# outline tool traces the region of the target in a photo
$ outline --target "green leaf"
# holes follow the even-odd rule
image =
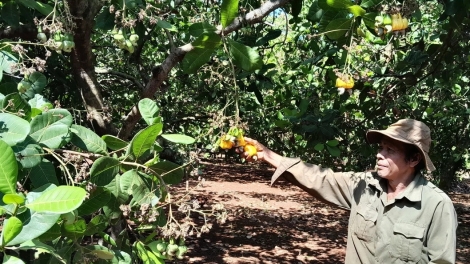
[[[177,32],[177,28],[173,25],[168,22],[159,19],[156,25],[161,28],[171,31]]]
[[[13,146],[20,142],[24,141],[30,131],[30,126],[29,122],[15,115],[7,113],[0,113],[0,139],[7,143],[9,146]]]
[[[17,217],[23,222],[23,228],[20,234],[17,235],[13,240],[9,242],[8,246],[20,244],[26,241],[34,239],[40,236],[45,233],[56,223],[60,216],[60,214],[52,213],[44,213],[28,210]],[[55,186],[48,186],[46,189],[44,185],[43,187],[39,188],[28,193],[26,198],[28,203],[33,202],[36,198],[40,196],[43,191],[51,189],[56,188]]]
[[[123,149],[128,146],[129,143],[117,137],[110,135],[103,135],[102,138],[106,144],[108,148],[114,151]]]
[[[207,48],[194,48],[194,49],[190,51],[185,55],[183,60],[182,63],[182,68],[184,72],[190,74],[190,73],[194,73],[202,66],[209,61],[213,52],[214,52],[214,49]]]
[[[132,189],[135,185],[139,185],[143,184],[143,182],[136,170],[133,169],[128,171],[121,175],[120,182],[119,181],[120,186],[120,190],[130,195],[132,194]]]
[[[348,9],[355,17],[361,17],[365,15],[366,14],[366,10],[364,10],[361,6],[357,5],[351,5],[353,6],[349,6]]]
[[[87,227],[86,223],[84,219],[80,219],[70,224],[65,224],[63,225],[66,235],[70,237],[78,238],[84,235],[85,232]]]
[[[332,155],[333,157],[337,157],[340,156],[341,152],[340,152],[339,148],[335,147],[332,147],[328,145],[326,145],[327,149],[331,156]]]
[[[327,5],[331,7],[341,9],[345,9],[354,4],[350,1],[352,0],[326,0]]]
[[[21,164],[23,169],[27,169],[32,168],[39,164],[41,162],[43,154],[44,153],[42,149],[39,145],[35,144],[29,144],[29,142],[25,141],[21,143],[20,143],[13,147],[13,149],[16,154],[18,158],[18,160]]]
[[[8,26],[15,28],[19,26],[19,21],[20,15],[17,4],[13,2],[6,2],[1,8],[1,16]]]
[[[21,231],[23,227],[23,224],[21,220],[15,216],[11,216],[10,218],[4,220],[2,232],[1,237],[2,235],[2,246],[6,245],[16,237]]]
[[[27,92],[22,95],[29,99],[34,98],[36,94],[37,94],[41,93],[46,86],[47,82],[46,76],[39,72],[34,72],[25,80],[31,83],[31,88],[26,91]]]
[[[269,30],[267,34],[258,40],[257,39],[256,46],[262,46],[266,44],[271,40],[278,38],[282,33],[282,30],[276,29],[274,30]]]
[[[93,164],[90,170],[90,181],[95,184],[99,186],[104,186],[110,183],[113,179],[119,172],[120,161],[114,158],[105,156],[97,159]]]
[[[33,250],[38,252],[39,253],[48,253],[55,257],[60,263],[66,263],[66,261],[63,257],[59,255],[53,247],[46,244],[36,239],[32,239],[34,240],[30,240],[23,243],[18,246],[18,249],[23,250]]]
[[[43,3],[39,1],[29,0],[18,0],[18,2],[19,2],[25,6],[36,10],[40,12],[42,15],[47,16],[54,11],[53,7],[47,4]]]
[[[195,139],[189,136],[180,134],[162,134],[161,136],[165,139],[171,142],[179,144],[193,144],[195,141]]]
[[[109,204],[107,205],[111,207],[116,205],[111,204],[114,202],[118,203],[117,207],[121,206],[119,205],[127,202],[129,198],[129,194],[123,190],[122,190],[121,186],[121,182],[122,176],[118,175],[116,175],[116,176],[109,184],[105,186],[106,189],[110,191],[113,195],[110,200]],[[119,214],[123,213],[119,209]]]
[[[334,147],[338,145],[339,143],[339,141],[335,139],[327,141],[327,145],[331,147]]]
[[[314,148],[314,149],[318,151],[322,151],[324,149],[325,145],[321,143],[319,143],[315,145]]]
[[[147,152],[151,149],[157,137],[161,132],[163,127],[163,123],[158,123],[150,126],[138,132],[133,138],[130,143],[126,156],[129,156],[131,159],[136,160],[138,159]]]
[[[111,194],[108,189],[107,189],[103,187],[97,187],[92,193],[91,191],[90,197],[83,202],[81,206],[77,209],[79,217],[80,216],[90,215],[96,212],[100,209],[107,204],[111,197]]]
[[[221,20],[222,28],[225,28],[232,23],[238,14],[238,10],[239,2],[238,0],[222,0],[221,8],[220,13],[221,11]]]
[[[192,45],[197,48],[207,48],[211,49],[219,47],[221,44],[221,37],[220,35],[213,32],[208,32],[210,33],[204,33],[197,38],[193,43],[192,41]]]
[[[190,26],[188,30],[190,35],[197,38],[198,37],[204,33],[212,33],[216,31],[218,29],[212,25],[206,22],[201,22],[199,23],[195,23]]]
[[[18,166],[15,155],[12,149],[8,144],[1,140],[0,141],[0,192],[6,194],[16,194],[16,186],[18,171]]]
[[[228,42],[230,46],[230,53],[234,59],[236,65],[244,70],[249,71],[254,71],[261,68],[263,64],[262,58],[260,56],[257,51],[249,47],[235,41],[228,39]]]
[[[37,212],[47,212],[59,214],[64,214],[68,212],[72,211],[78,208],[82,203],[86,196],[86,192],[83,188],[72,186],[57,186],[59,187],[48,190],[43,193],[36,199],[32,203],[26,204],[26,208],[27,207]]]
[[[9,112],[16,113],[22,112],[24,115],[24,119],[25,119],[29,120],[31,116],[31,107],[26,100],[22,98],[22,96],[18,93],[13,93],[5,96],[3,100],[3,108],[5,108],[5,110]]]
[[[115,25],[114,21],[115,19],[115,15],[114,13],[110,13],[109,8],[103,8],[100,13],[96,16],[95,21],[95,28],[98,29],[106,31],[108,30],[112,30]]]
[[[67,110],[63,109],[52,109],[47,112],[33,118],[31,122],[31,130],[30,135],[34,140],[40,144],[43,144],[49,148],[55,149],[59,148],[69,142],[71,137],[69,130],[72,124],[73,120],[71,114]]]
[[[20,259],[14,256],[8,255],[5,254],[3,260],[2,264],[25,264],[25,262],[24,262]]]
[[[142,260],[144,264],[164,264],[165,262],[163,259],[159,258],[150,250],[146,249],[144,244],[142,242],[138,241],[135,244],[135,248],[137,252],[137,256]]]
[[[143,98],[145,99],[140,100],[138,104],[138,107],[143,119],[149,126],[154,124],[157,119],[158,119],[159,115],[159,108],[154,100],[152,100],[148,98]]]
[[[4,70],[2,71],[6,73],[11,75],[12,71],[11,71],[13,67],[18,61],[18,59],[10,53],[6,51],[2,50],[0,50],[0,70]]]
[[[39,109],[39,110],[43,111],[51,109],[55,108],[54,107],[48,100],[41,95],[39,94],[35,94],[33,98],[28,101],[28,104],[33,108]]]
[[[105,229],[106,229],[108,224],[108,220],[107,217],[102,214],[99,214],[92,218],[88,224],[87,223],[86,231],[83,233],[87,236],[90,236],[101,232]]]
[[[327,37],[333,40],[336,40],[344,36],[351,28],[352,23],[353,19],[339,18],[341,19],[336,19],[332,21],[326,26],[325,31]]]
[[[17,194],[14,193],[10,194],[5,194],[2,199],[5,204],[15,204],[19,205],[23,204],[25,200],[24,196]]]
[[[184,170],[183,170],[181,165],[173,163],[169,161],[161,161],[151,166],[150,165],[150,169],[154,171],[160,175],[163,175],[163,180],[168,184],[175,184],[180,183],[184,176]]]
[[[93,131],[85,127],[78,125],[72,124],[71,129],[73,135],[71,141],[72,144],[85,151],[100,154],[107,154],[107,147],[105,141]]]
[[[44,185],[49,184],[59,185],[54,165],[49,161],[47,159],[43,159],[38,165],[33,168],[29,170],[29,177],[31,181],[33,186],[36,188],[40,187]]]

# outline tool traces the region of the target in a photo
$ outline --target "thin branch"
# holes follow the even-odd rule
[[[100,68],[96,67],[94,71],[98,74],[108,74],[117,76],[130,81],[136,85],[139,89],[139,91],[141,91],[145,88],[134,76],[124,73],[117,71],[112,70],[110,69]]]

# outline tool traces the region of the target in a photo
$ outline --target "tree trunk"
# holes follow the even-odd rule
[[[103,99],[101,92],[101,88],[98,82],[95,74],[91,38],[92,30],[94,25],[95,17],[103,6],[100,0],[77,0],[75,1],[69,0],[68,3],[75,26],[74,31],[74,37],[75,47],[71,54],[72,74],[74,79],[79,87],[83,102],[87,112],[87,119],[96,133],[100,135],[107,134],[117,134],[117,130],[111,122],[111,119],[106,118],[106,108]]]

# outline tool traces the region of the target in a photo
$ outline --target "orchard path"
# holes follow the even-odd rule
[[[228,220],[223,224],[214,224],[211,230],[198,238],[194,237],[188,238],[187,243],[189,251],[184,261],[177,261],[173,263],[209,263],[217,264],[226,263],[249,264],[267,263],[343,263],[345,253],[348,217],[348,212],[321,203],[298,188],[287,183],[279,182],[270,187],[270,177],[273,172],[271,168],[253,164],[228,163],[220,161],[210,163],[204,162],[203,174],[204,184],[191,192],[193,198],[206,202],[205,207],[209,207],[215,203],[223,203],[228,213]],[[457,264],[470,263],[470,194],[465,193],[454,192],[449,195],[453,199],[459,218],[457,249]],[[195,186],[198,182],[189,180],[189,186]],[[172,188],[186,188],[184,184]]]

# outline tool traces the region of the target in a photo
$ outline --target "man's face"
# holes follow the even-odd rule
[[[414,166],[410,162],[405,160],[405,143],[391,139],[387,137],[383,137],[383,138],[379,144],[378,152],[376,156],[377,160],[377,172],[380,177],[389,180],[393,181],[408,177],[410,174],[414,173]]]

